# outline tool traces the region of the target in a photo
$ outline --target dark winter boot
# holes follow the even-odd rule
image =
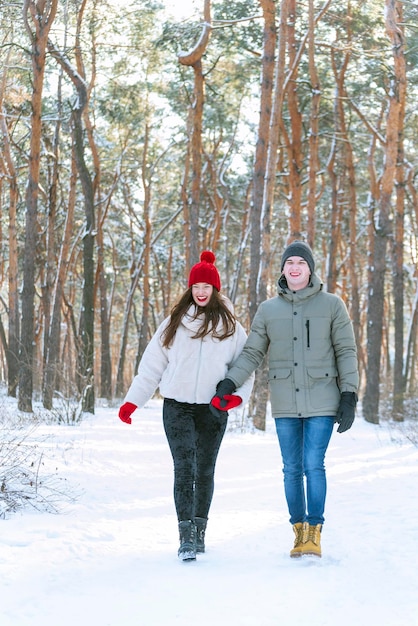
[[[207,519],[205,518],[195,517],[196,531],[196,553],[205,553],[205,534],[207,523]]]
[[[179,524],[180,546],[178,552],[178,556],[182,561],[196,560],[196,526],[194,522],[190,520],[186,520],[184,521],[180,521]]]

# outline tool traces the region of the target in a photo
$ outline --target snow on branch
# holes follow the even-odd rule
[[[77,108],[83,109],[87,101],[87,83],[77,70],[74,67],[66,56],[59,50],[55,46],[51,40],[48,40],[48,49],[50,53],[58,62],[69,77],[75,86],[78,94],[79,101]]]
[[[199,39],[195,46],[190,50],[186,52],[179,52],[178,59],[181,64],[189,66],[193,66],[203,55],[206,49],[209,40],[210,34],[212,27],[209,22],[203,22],[202,27],[202,31]]]

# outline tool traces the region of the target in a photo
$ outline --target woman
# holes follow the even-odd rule
[[[253,376],[248,379],[237,391],[235,395],[231,395],[217,408],[210,404],[217,382],[226,375],[229,368],[240,353],[246,341],[246,333],[233,314],[230,302],[220,294],[221,285],[219,273],[214,264],[215,256],[211,251],[203,251],[200,257],[200,262],[193,266],[190,272],[187,289],[172,310],[171,315],[162,322],[145,350],[135,377],[119,411],[120,420],[130,424],[133,411],[144,406],[158,387],[163,398],[163,424],[174,463],[174,497],[180,536],[179,558],[184,561],[196,559],[196,554],[205,552],[204,540],[208,516],[214,489],[214,472],[218,453],[227,425],[228,410],[248,400],[252,388]]]

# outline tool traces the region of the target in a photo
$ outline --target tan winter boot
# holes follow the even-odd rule
[[[290,552],[290,557],[294,558],[295,557],[301,557],[302,555],[303,537],[304,523],[297,523],[293,525],[293,530],[295,534],[294,548]]]
[[[321,557],[321,537],[322,523],[315,526],[305,523],[303,530],[303,536],[301,548],[301,555],[312,555],[316,556]]]

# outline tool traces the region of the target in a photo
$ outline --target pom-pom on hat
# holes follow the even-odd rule
[[[206,283],[210,284],[220,291],[221,285],[220,277],[217,269],[214,264],[216,259],[215,255],[212,251],[206,250],[200,254],[200,262],[196,264],[191,268],[188,284],[189,287],[197,283]]]
[[[288,258],[294,256],[298,256],[304,259],[307,263],[309,267],[311,274],[314,273],[315,267],[315,262],[313,256],[312,250],[308,244],[302,241],[295,240],[290,244],[288,245],[283,254],[281,260],[281,271],[283,271],[284,265]]]

